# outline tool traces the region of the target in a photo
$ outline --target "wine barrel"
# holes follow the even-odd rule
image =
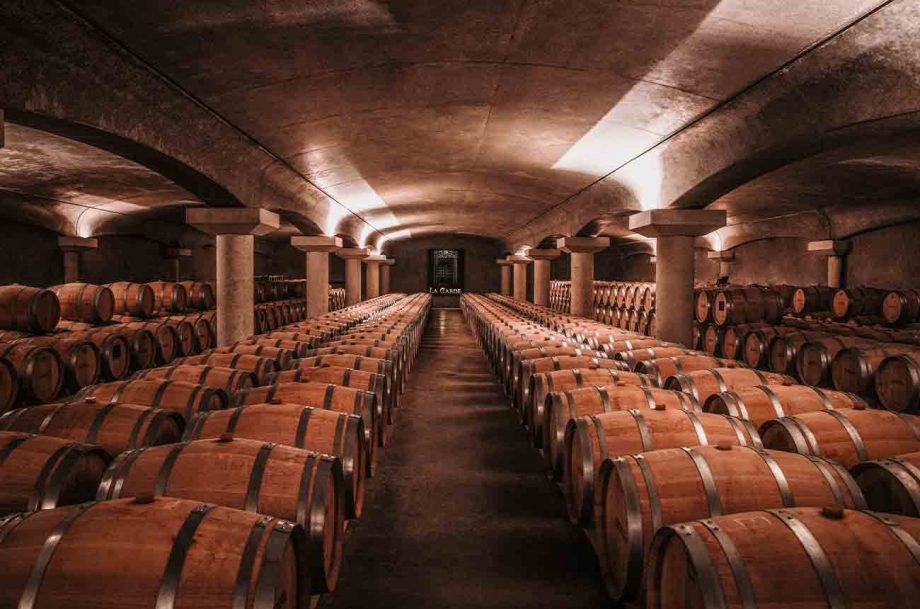
[[[793,312],[797,315],[803,315],[813,313],[830,312],[832,309],[835,289],[825,286],[810,286],[797,288],[793,294],[791,307]]]
[[[886,294],[883,300],[881,314],[883,318],[887,323],[895,325],[901,325],[911,323],[917,321],[920,316],[920,291],[911,289],[890,291]]]
[[[0,516],[23,511],[44,510],[91,500],[106,468],[110,461],[109,455],[100,448],[67,441],[62,439],[19,432],[0,431]]]
[[[615,386],[619,384],[632,385],[643,387],[655,387],[647,375],[607,368],[585,369],[574,368],[540,373],[534,376],[532,382],[532,395],[531,406],[525,413],[524,423],[532,430],[532,437],[542,443],[546,396],[551,393],[558,392],[590,386]]]
[[[295,341],[276,338],[264,338],[260,336],[258,336],[231,345],[231,349],[237,345],[256,345],[292,351],[295,358],[299,358],[304,356],[310,352],[316,345],[312,342]]]
[[[114,295],[108,287],[84,283],[69,283],[50,287],[49,290],[57,296],[60,306],[60,319],[96,324],[108,323],[111,319],[115,309]]]
[[[214,332],[210,322],[204,313],[175,316],[171,316],[166,318],[169,322],[187,323],[192,326],[193,332],[194,345],[192,349],[184,354],[189,355],[195,353],[199,353],[212,347],[213,338]]]
[[[592,370],[604,368],[616,370],[624,370],[625,366],[623,362],[610,359],[585,356],[554,356],[525,361],[522,375],[528,379],[525,385],[522,381],[522,388],[519,403],[522,409],[523,419],[536,425],[537,406],[534,400],[534,389],[533,378],[536,374],[558,370],[571,369],[587,369]]]
[[[512,376],[511,383],[513,400],[516,408],[521,409],[524,397],[530,392],[523,390],[530,382],[531,370],[528,365],[528,361],[546,358],[564,356],[581,356],[601,358],[605,359],[607,356],[602,353],[582,348],[573,344],[567,344],[558,346],[529,348],[510,352]]]
[[[885,358],[878,366],[875,376],[875,393],[880,403],[887,409],[898,412],[917,412],[920,408],[920,354],[912,352]]]
[[[886,411],[853,408],[847,409],[807,412],[796,416],[773,419],[764,423],[760,430],[764,445],[769,448],[829,458],[851,467],[860,462],[890,457],[920,450],[920,418]]]
[[[385,389],[386,400],[395,406],[398,401],[398,392],[394,389],[395,377],[392,362],[378,358],[370,358],[349,354],[332,354],[330,355],[307,357],[295,361],[292,369],[304,368],[308,369],[327,366],[347,368],[375,373],[382,375],[386,378]]]
[[[157,319],[149,321],[133,321],[122,324],[122,327],[132,330],[148,330],[154,338],[155,354],[155,364],[164,365],[173,361],[177,356],[179,352],[179,340],[178,333],[174,326]]]
[[[799,331],[793,327],[775,326],[763,326],[749,330],[743,335],[739,358],[747,365],[752,368],[769,369],[770,359],[770,353],[769,349],[771,341],[774,337],[797,332]]]
[[[680,345],[663,341],[649,337],[624,337],[602,343],[598,347],[609,357],[614,357],[618,352],[632,351],[657,347],[679,347]]]
[[[920,541],[920,520],[903,517],[848,510],[828,506],[824,508],[807,507],[746,512],[662,527],[653,540],[647,564],[646,599],[648,609],[683,609],[689,607],[872,607],[895,609],[914,605],[920,593],[920,564],[917,560],[917,545]]]
[[[832,302],[832,314],[837,319],[847,319],[862,316],[874,316],[881,315],[883,302],[887,294],[884,290],[864,287],[858,287],[847,289],[839,289],[835,291]]]
[[[690,412],[678,409],[656,408],[605,413],[574,419],[567,425],[565,437],[563,487],[570,519],[585,526],[596,524],[596,510],[602,498],[599,473],[605,460],[632,454],[668,448],[726,443],[746,446],[761,447],[760,439],[755,429],[748,423],[720,415]]]
[[[175,357],[186,356],[191,355],[198,352],[198,340],[196,336],[196,331],[192,323],[183,319],[179,319],[172,317],[167,317],[159,320],[162,324],[170,327],[174,330],[176,337],[176,348]]]
[[[920,347],[911,345],[905,345],[890,343],[876,343],[851,347],[840,350],[834,357],[831,364],[831,377],[833,386],[840,391],[845,391],[868,397],[874,397],[874,385],[876,369],[883,360],[893,355],[912,354],[916,357],[920,357]]]
[[[308,550],[304,529],[300,525],[258,514],[183,499],[140,497],[133,499],[93,502],[15,517],[0,524],[0,564],[6,566],[0,574],[0,607],[96,609],[105,604],[101,599],[114,599],[108,604],[127,609],[161,609],[167,607],[225,608],[236,607],[275,607],[287,609],[307,609],[310,605]]]
[[[719,393],[760,385],[794,385],[794,380],[784,375],[744,368],[712,368],[677,374],[670,377],[664,383],[665,388],[685,392],[694,396],[701,404],[705,404],[710,397]]]
[[[920,452],[913,452],[884,459],[862,462],[853,467],[852,474],[866,498],[869,509],[880,512],[916,517],[920,517]]]
[[[145,284],[153,290],[154,296],[154,310],[159,311],[175,313],[184,311],[187,307],[188,297],[185,287],[180,283],[165,281],[156,281]]]
[[[713,304],[713,322],[719,326],[733,325],[763,321],[771,323],[777,323],[781,320],[784,310],[782,298],[779,293],[766,288],[752,287],[745,288],[733,288],[720,291],[715,297]]]
[[[695,320],[701,323],[712,322],[713,306],[713,302],[717,294],[717,290],[709,290],[701,289],[696,292],[694,304]]]
[[[648,375],[652,379],[656,386],[663,386],[668,378],[677,374],[713,368],[732,368],[743,367],[738,361],[718,358],[707,355],[684,355],[640,362],[636,368],[637,372]]]
[[[98,382],[103,369],[101,352],[95,343],[83,338],[57,334],[50,336],[37,336],[21,339],[20,342],[49,348],[55,351],[60,358],[63,368],[64,379],[62,385],[72,392]]]
[[[386,377],[382,374],[348,368],[328,366],[308,368],[297,368],[270,374],[266,380],[266,385],[294,382],[307,382],[333,384],[368,391],[375,394],[378,402],[383,405],[384,423],[393,423],[393,409],[394,405],[390,403],[389,397],[386,391]]]
[[[19,382],[17,372],[15,367],[9,360],[4,357],[0,357],[0,414],[11,408],[16,403],[19,398]]]
[[[129,346],[131,368],[135,370],[150,368],[156,365],[159,348],[157,338],[149,329],[141,327],[130,327],[122,325],[106,327],[106,331],[120,333],[126,340]]]
[[[767,327],[773,327],[758,323],[749,323],[723,327],[720,337],[719,353],[721,353],[721,357],[744,361],[744,339],[748,333]]]
[[[60,304],[54,292],[44,289],[14,284],[0,287],[0,329],[37,333],[46,333],[54,330],[60,319]]]
[[[372,478],[376,469],[377,447],[381,443],[379,427],[382,415],[373,393],[348,387],[322,383],[284,383],[236,392],[232,398],[232,406],[236,407],[248,404],[280,402],[291,403],[355,415],[361,418],[364,423],[365,439],[367,443],[367,458],[368,473]]]
[[[547,394],[545,409],[545,420],[542,430],[542,446],[544,459],[554,479],[560,479],[563,475],[565,434],[569,421],[584,416],[610,412],[639,409],[672,408],[695,412],[701,412],[700,404],[691,396],[681,392],[623,384],[619,386],[593,386]]]
[[[95,330],[76,330],[55,334],[64,338],[83,339],[90,341],[98,347],[100,352],[101,378],[109,381],[120,380],[129,374],[131,363],[131,346],[127,338],[121,334],[110,330],[106,327]]]
[[[774,336],[770,339],[768,349],[768,363],[767,367],[770,371],[790,375],[798,375],[796,364],[797,360],[797,354],[801,346],[806,342],[828,336],[826,332],[814,331],[798,331]]]
[[[866,403],[855,394],[820,389],[802,385],[758,385],[717,394],[710,397],[705,401],[703,410],[709,412],[731,416],[750,421],[757,429],[769,420],[787,416],[793,416],[806,412],[844,408],[867,407]]]
[[[143,448],[123,453],[110,466],[102,479],[96,498],[106,500],[137,496],[170,497],[201,501],[284,519],[303,526],[308,538],[308,569],[310,573],[310,588],[313,593],[333,591],[341,563],[345,521],[342,466],[338,458],[293,447],[266,442],[235,438],[228,434],[216,440],[187,441],[167,446]]]
[[[125,451],[139,447],[172,443],[180,440],[185,422],[178,413],[151,407],[126,404],[103,404],[88,399],[74,402],[40,405],[12,410],[0,416],[0,430],[33,433],[61,438],[87,444],[98,445],[113,457]]]
[[[277,359],[246,354],[220,352],[216,351],[209,351],[202,354],[178,359],[173,361],[173,365],[204,365],[227,368],[232,368],[251,372],[254,376],[256,385],[264,385],[268,375],[279,369]]]
[[[296,355],[291,350],[268,346],[255,344],[235,343],[234,345],[215,349],[213,351],[219,353],[238,354],[251,355],[275,360],[280,369],[286,369],[290,367]]]
[[[638,369],[638,363],[645,361],[652,361],[664,358],[689,355],[703,355],[702,353],[690,350],[680,347],[652,347],[648,348],[621,352],[614,354],[614,359],[626,363],[628,370],[635,371]]]
[[[872,341],[848,336],[842,336],[824,335],[807,341],[800,346],[796,355],[796,369],[799,380],[808,385],[825,387],[831,385],[831,362],[838,352],[846,347],[871,344]]]
[[[664,526],[761,509],[779,509],[806,506],[862,509],[866,507],[865,500],[855,482],[845,469],[831,462],[795,454],[719,444],[715,446],[683,447],[652,451],[605,462],[601,472],[602,492],[598,515],[599,531],[606,554],[605,582],[611,595],[622,602],[637,601],[643,592],[644,565],[655,532]]]
[[[154,291],[149,285],[127,282],[118,282],[105,285],[112,291],[114,298],[114,315],[126,315],[138,317],[148,317],[152,315],[156,306],[156,299]]]
[[[92,398],[101,403],[120,404],[133,404],[157,407],[181,413],[187,422],[197,412],[226,408],[229,400],[227,393],[220,389],[180,381],[166,380],[128,380],[91,386],[83,389],[75,396],[79,399]]]
[[[220,389],[224,391],[229,395],[237,391],[254,387],[254,374],[248,371],[239,369],[200,365],[176,365],[168,367],[164,367],[139,371],[132,375],[131,380],[150,380],[157,379],[182,381],[198,385],[203,385]]]
[[[0,357],[11,363],[16,372],[15,376],[18,380],[18,391],[20,400],[31,403],[45,403],[53,401],[58,395],[63,385],[64,378],[62,361],[54,350],[40,345],[34,345],[24,342],[15,341],[7,343],[0,342]],[[0,375],[0,379],[5,379],[5,375]]]
[[[367,455],[363,423],[360,417],[293,404],[254,404],[226,410],[201,412],[187,426],[184,441],[219,437],[228,433],[235,437],[281,444],[332,455],[339,458],[342,464],[345,487],[346,514],[348,518],[358,518],[361,514],[364,497]]]
[[[187,307],[195,309],[204,310],[213,309],[216,305],[216,298],[211,284],[205,282],[189,281],[184,281],[179,284],[185,289],[187,297]]]

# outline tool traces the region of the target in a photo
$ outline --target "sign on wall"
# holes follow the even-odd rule
[[[438,294],[462,294],[464,286],[464,249],[428,249],[427,278],[428,292]]]

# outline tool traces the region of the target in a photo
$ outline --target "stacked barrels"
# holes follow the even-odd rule
[[[136,598],[138,606],[199,605],[204,597],[215,606],[282,606],[300,609],[315,606],[317,596],[336,588],[347,521],[360,516],[365,480],[372,474],[404,380],[414,360],[430,306],[429,295],[382,297],[225,348],[186,358],[171,365],[140,371],[129,380],[86,387],[71,401],[11,410],[0,417],[0,562],[8,567],[0,576],[3,604],[21,604],[37,597],[47,606],[63,606],[102,587],[122,600]],[[296,342],[331,351],[319,353],[296,349]],[[101,552],[115,569],[99,568]]]
[[[854,604],[876,601],[874,590],[886,590],[888,606],[910,606],[920,574],[917,552],[920,541],[920,437],[920,416],[874,409],[855,393],[805,386],[783,372],[758,371],[735,359],[718,358],[677,345],[647,344],[648,339],[608,328],[604,334],[589,322],[499,296],[464,296],[461,305],[472,331],[500,378],[565,498],[570,521],[582,527],[595,548],[609,595],[622,603],[664,607],[752,606],[769,597],[776,606]],[[777,565],[796,570],[796,586],[772,586],[770,577]],[[874,585],[860,588],[848,585],[855,570]],[[591,359],[577,350],[598,349]],[[529,393],[520,386],[529,371]],[[870,365],[880,354],[868,353]],[[888,512],[883,517],[866,509]]]
[[[603,281],[594,281],[592,291],[592,318],[597,321],[639,334],[653,336],[655,332],[655,284],[647,282]],[[549,308],[560,313],[570,312],[571,296],[571,283],[566,281],[552,281],[550,285]]]
[[[328,307],[329,311],[336,311],[346,307],[346,292],[344,288],[329,288]]]

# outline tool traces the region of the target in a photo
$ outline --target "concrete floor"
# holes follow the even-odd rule
[[[380,464],[378,478],[370,480],[363,518],[348,531],[344,564],[337,591],[323,600],[322,606],[344,609],[517,609],[592,609],[607,606],[593,553],[582,533],[567,524],[562,496],[544,474],[542,462],[531,446],[458,310],[433,309],[429,326],[399,410],[395,432]]]

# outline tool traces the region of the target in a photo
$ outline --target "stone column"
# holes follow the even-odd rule
[[[657,239],[656,292],[656,337],[662,340],[688,345],[692,344],[694,280],[694,238],[711,232],[726,225],[726,212],[722,210],[700,210],[660,209],[642,212],[630,217],[629,226],[632,231]]]
[[[164,252],[164,257],[171,261],[172,267],[172,272],[169,280],[177,283],[181,281],[180,264],[181,258],[186,258],[191,257],[192,254],[191,249],[185,248],[166,248]]]
[[[98,243],[96,239],[92,238],[62,236],[58,238],[58,245],[63,252],[64,272],[64,283],[75,283],[80,281],[80,252],[83,251],[98,248]]]
[[[565,237],[557,240],[557,247],[571,255],[571,272],[570,276],[571,284],[571,314],[583,317],[593,317],[594,254],[609,247],[609,237]]]
[[[516,255],[507,257],[513,266],[513,298],[518,300],[527,301],[527,265],[532,261],[525,256]]]
[[[846,240],[822,240],[809,242],[806,249],[810,252],[827,257],[827,286],[833,288],[840,288],[844,287],[845,256],[848,254],[851,248],[851,242]]]
[[[538,305],[545,306],[549,306],[549,295],[551,271],[551,260],[558,258],[562,254],[559,249],[529,249],[527,256],[534,261],[534,269],[533,302]]]
[[[342,245],[341,237],[316,236],[292,236],[290,245],[306,253],[306,318],[313,318],[328,313],[329,291],[329,253],[340,249]]]
[[[497,259],[496,262],[500,267],[501,273],[501,294],[505,296],[512,296],[512,267],[513,263],[506,259]]]
[[[381,284],[381,266],[385,264],[387,260],[385,255],[368,255],[363,261],[367,265],[366,274],[365,299],[377,298],[381,292],[380,286]]]
[[[380,270],[380,295],[385,295],[391,292],[390,268],[396,263],[395,259],[389,258],[382,264]]]
[[[345,260],[346,288],[346,306],[350,306],[358,303],[362,301],[361,290],[361,261],[368,256],[367,248],[345,248],[337,251],[336,255]]]
[[[269,234],[280,227],[280,219],[277,214],[258,208],[194,208],[186,210],[186,222],[202,231],[216,236],[217,345],[224,346],[251,336],[254,332],[254,256],[255,236]]]

